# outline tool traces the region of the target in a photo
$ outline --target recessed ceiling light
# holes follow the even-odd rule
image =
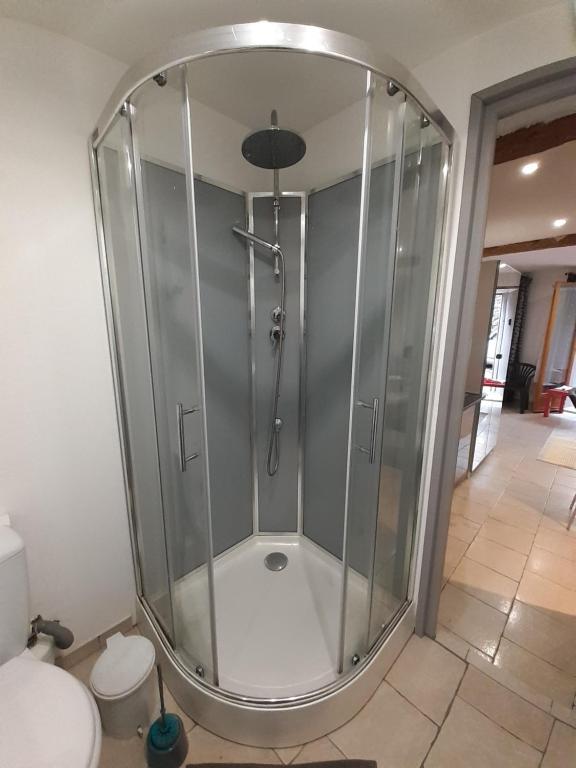
[[[560,228],[566,225],[568,219],[564,218],[557,218],[559,219],[555,219],[552,223],[554,228]]]
[[[531,175],[537,171],[540,165],[539,161],[532,161],[525,164],[521,167],[521,171],[523,175]]]

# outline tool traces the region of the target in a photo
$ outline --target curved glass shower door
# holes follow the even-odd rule
[[[346,501],[347,538],[344,561],[345,573],[342,643],[342,667],[345,671],[355,665],[401,613],[410,601],[410,575],[418,505],[428,368],[434,307],[444,193],[446,155],[440,138],[411,100],[396,96],[395,109],[391,109],[387,84],[374,77],[370,85],[366,124],[370,126],[365,153],[359,246],[353,371],[350,419],[349,467]]]
[[[446,181],[447,151],[438,133],[412,101],[408,98],[403,106],[398,164],[401,170],[398,189],[397,220],[393,265],[387,302],[389,307],[388,339],[386,345],[386,364],[382,382],[381,435],[379,442],[379,478],[377,510],[373,540],[371,587],[367,647],[372,646],[405,606],[411,595],[411,578],[419,501],[430,358],[438,273]]]
[[[346,539],[343,561],[344,566],[342,648],[341,669],[349,670],[366,653],[372,578],[374,565],[373,554],[381,470],[379,447],[382,435],[382,411],[384,403],[384,385],[390,329],[391,296],[393,284],[396,235],[395,223],[397,214],[401,169],[400,154],[404,105],[399,98],[397,104],[386,91],[386,83],[370,75],[367,82],[366,122],[358,244],[352,372],[349,406],[349,433],[347,477],[345,503]]]
[[[187,193],[188,140],[183,119],[184,83],[181,72],[170,72],[168,87],[161,89],[154,83],[144,84],[132,97],[128,109],[131,129],[142,259],[142,268],[159,452],[160,474],[168,536],[168,559],[172,582],[172,606],[174,618],[174,643],[195,673],[211,682],[217,682],[217,660],[214,653],[215,642],[212,617],[212,551],[209,504],[208,461],[204,424],[205,420],[203,362],[199,329],[201,321],[195,262],[193,204]]]
[[[168,548],[159,462],[159,455],[147,327],[146,308],[142,275],[133,163],[131,159],[131,139],[128,120],[124,117],[118,117],[100,145],[97,154],[97,170],[102,203],[102,213],[107,259],[103,269],[103,281],[107,285],[112,314],[109,320],[115,339],[112,360],[116,372],[119,425],[124,444],[124,458],[135,543],[136,570],[139,590],[147,596],[148,605],[171,642],[175,636],[172,600],[172,580],[169,573]]]
[[[347,61],[290,51],[254,50],[193,60],[161,73],[136,88],[97,151],[115,336],[119,362],[119,392],[140,579],[139,591],[145,614],[167,639],[183,667],[235,701],[297,700],[334,685],[365,659],[410,607],[433,313],[444,196],[446,145],[419,107],[389,81]]]

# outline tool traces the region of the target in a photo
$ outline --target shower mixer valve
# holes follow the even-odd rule
[[[284,322],[286,318],[286,312],[282,310],[279,305],[272,310],[271,315],[272,320],[275,324],[279,324],[281,317]]]
[[[270,339],[273,346],[277,345],[280,339],[280,325],[273,325],[270,331]],[[285,331],[286,330],[282,329],[282,339],[284,339],[286,335]]]

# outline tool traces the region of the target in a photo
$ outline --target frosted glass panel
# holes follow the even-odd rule
[[[378,446],[381,429],[381,408],[383,403],[385,370],[393,270],[393,224],[396,177],[396,157],[401,137],[401,104],[388,95],[385,83],[375,79],[371,88],[369,122],[371,138],[367,145],[367,164],[364,170],[365,178],[364,218],[361,222],[356,319],[355,381],[352,398],[350,437],[351,443],[346,537],[346,595],[343,668],[347,669],[366,652],[370,605],[370,587],[373,564],[380,467]]]
[[[211,552],[208,474],[204,447],[202,390],[200,379],[200,356],[197,317],[197,290],[193,267],[195,256],[189,230],[189,202],[187,198],[186,153],[182,131],[182,79],[176,71],[167,87],[161,89],[153,82],[145,84],[136,92],[132,102],[136,173],[140,175],[139,206],[147,319],[150,342],[156,418],[160,445],[160,462],[165,511],[169,529],[168,552],[173,578],[175,641],[176,648],[206,679],[215,680],[210,604]]]
[[[370,618],[369,643],[373,643],[409,597],[410,568],[417,513],[430,353],[442,226],[443,196],[446,158],[443,144],[433,126],[423,123],[420,111],[408,100],[404,117],[404,136],[403,157],[388,348],[383,392],[378,511],[374,541],[375,549]]]
[[[137,538],[139,554],[138,562],[142,590],[157,618],[169,635],[173,636],[173,622],[160,475],[144,298],[137,230],[135,193],[127,145],[128,133],[126,120],[119,119],[98,150],[98,169],[102,193],[102,208],[108,263],[108,272],[115,319],[115,332],[119,354],[118,360],[123,388],[124,421],[129,449],[127,453],[127,467],[132,498],[134,527]]]

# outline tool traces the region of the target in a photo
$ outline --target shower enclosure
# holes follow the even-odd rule
[[[363,43],[319,28],[261,22],[215,30],[185,38],[127,74],[109,103],[91,141],[97,214],[142,629],[156,644],[175,695],[192,716],[212,730],[239,741],[280,746],[309,740],[341,724],[363,705],[413,628],[420,492],[437,284],[451,129],[393,61],[380,66]]]

